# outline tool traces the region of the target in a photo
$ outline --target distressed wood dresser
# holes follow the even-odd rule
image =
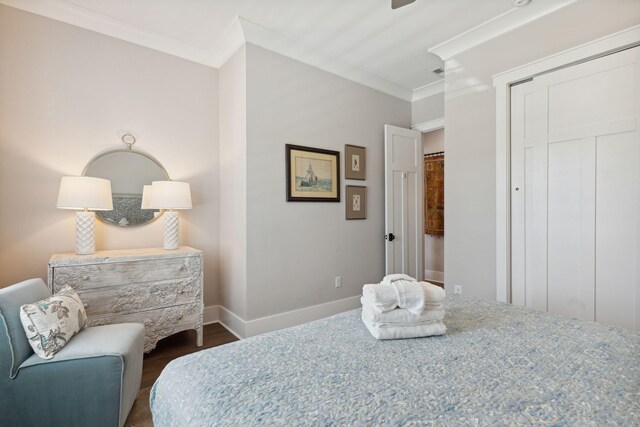
[[[84,303],[88,319],[88,326],[130,322],[145,324],[145,352],[151,351],[160,339],[184,330],[193,329],[197,331],[197,346],[202,346],[203,300],[203,253],[199,250],[183,246],[176,250],[165,250],[160,248],[100,251],[90,255],[77,255],[73,253],[54,254],[49,261],[48,282],[51,291],[56,292],[66,285],[73,287]]]

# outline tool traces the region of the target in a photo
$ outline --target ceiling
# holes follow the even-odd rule
[[[246,41],[263,46],[335,73],[346,70],[345,76],[401,98],[415,99],[423,87],[437,85],[440,78],[430,71],[442,65],[439,55],[445,59],[450,56],[570,4],[577,0],[534,0],[525,8],[513,8],[513,0],[419,0],[403,8],[392,10],[389,0],[87,0],[0,0],[5,4],[215,67],[220,67],[239,45]]]

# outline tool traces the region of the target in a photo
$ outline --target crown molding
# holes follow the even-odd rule
[[[435,95],[439,93],[443,93],[445,89],[445,83],[444,78],[437,81],[421,87],[417,89],[413,90],[411,101],[413,102]]]
[[[445,128],[445,121],[444,117],[417,124],[411,126],[411,129],[424,133]]]
[[[173,38],[132,25],[106,15],[95,12],[61,0],[0,0],[0,3],[8,6],[55,20],[142,46],[205,65],[212,66],[211,59],[211,50],[200,48]]]
[[[244,35],[245,41],[252,44],[274,52],[322,70],[406,101],[411,102],[413,92],[412,90],[371,73],[350,65],[333,57],[324,54],[304,44],[291,39],[244,18],[238,16]]]
[[[513,8],[485,22],[435,46],[429,49],[429,52],[439,55],[442,60],[446,61],[463,52],[499,36],[500,36],[572,4],[580,0],[556,0],[546,7],[535,10],[537,4],[534,2],[524,8]],[[531,12],[532,7],[536,12]]]
[[[156,32],[149,31],[142,28],[61,0],[0,0],[2,4],[132,43],[218,69],[245,43],[250,43],[325,71],[406,101],[411,102],[412,90],[373,74],[321,53],[309,47],[241,17],[236,17],[225,31],[220,39],[209,48],[200,48]]]

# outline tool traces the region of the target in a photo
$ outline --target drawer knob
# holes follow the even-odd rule
[[[87,281],[91,278],[87,275],[85,275],[84,277],[83,275],[83,280],[86,281]]]

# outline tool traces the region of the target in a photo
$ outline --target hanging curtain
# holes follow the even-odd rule
[[[425,234],[436,236],[444,236],[444,152],[425,155],[424,160],[424,189],[425,193],[424,198]]]

